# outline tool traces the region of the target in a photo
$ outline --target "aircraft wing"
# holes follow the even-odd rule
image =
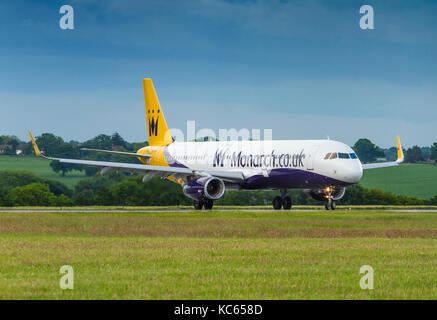
[[[86,148],[81,148],[82,151],[87,151],[104,153],[117,155],[128,156],[146,159],[150,159],[150,155],[146,154],[147,155],[142,154],[126,152],[115,151],[109,150],[105,150]]]
[[[139,164],[112,162],[88,160],[71,159],[47,157],[40,151],[29,130],[29,135],[36,155],[49,160],[58,161],[62,163],[78,164],[91,166],[100,168],[102,173],[104,173],[112,170],[140,174],[150,174],[156,176],[160,176],[164,178],[171,176],[177,178],[185,178],[189,176],[195,177],[206,176],[212,176],[223,179],[225,181],[235,183],[242,182],[244,179],[242,172],[228,171],[222,171],[196,170],[188,168],[157,166]]]
[[[404,156],[402,148],[400,141],[399,136],[397,136],[397,160],[392,162],[372,163],[368,164],[364,164],[362,165],[364,170],[371,169],[386,167],[396,166],[403,162],[404,160]]]

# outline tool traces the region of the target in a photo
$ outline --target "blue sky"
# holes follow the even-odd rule
[[[314,139],[329,137],[352,145],[360,137],[367,137],[382,147],[394,146],[396,134],[400,134],[404,145],[429,145],[437,140],[437,1],[310,1],[248,1],[200,0],[170,1],[77,0],[73,1],[0,1],[0,134],[14,134],[25,140],[28,127],[36,135],[50,131],[66,139],[85,140],[101,133],[111,134],[117,131],[130,142],[146,140],[144,105],[141,79],[148,76],[153,79],[169,127],[185,129],[187,120],[195,120],[197,129],[206,128],[272,128],[274,139]],[[359,29],[359,7],[364,4],[371,4],[375,11],[375,30]],[[67,31],[59,28],[59,8],[64,4],[72,5],[75,11],[75,29]]]

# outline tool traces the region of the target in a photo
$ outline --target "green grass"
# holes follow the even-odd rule
[[[399,195],[404,195],[416,197],[423,199],[428,199],[437,195],[437,165],[423,164],[404,164],[396,167],[392,167],[368,170],[365,170],[360,184],[367,188],[376,188]]]
[[[209,212],[190,212],[130,213],[0,212],[0,299],[260,299],[437,299],[437,213],[383,212],[261,212],[213,211]],[[75,267],[75,289],[64,291],[59,288],[59,268],[66,264]],[[361,290],[359,269],[362,265],[371,265],[375,271],[375,290]]]
[[[75,186],[77,182],[86,177],[84,172],[82,172],[75,170],[66,174],[64,177],[60,174],[55,173],[50,166],[50,161],[45,159],[40,158],[33,156],[14,156],[0,155],[0,170],[25,170],[30,171],[40,177],[46,178],[58,181],[62,183],[71,188]]]

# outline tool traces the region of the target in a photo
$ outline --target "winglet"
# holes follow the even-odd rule
[[[397,159],[396,161],[398,164],[403,162],[404,160],[404,156],[399,136],[397,136]]]
[[[28,130],[29,135],[34,149],[36,156],[39,156],[40,158],[41,154],[41,153],[37,145],[34,140],[34,139],[31,134],[30,130]]]

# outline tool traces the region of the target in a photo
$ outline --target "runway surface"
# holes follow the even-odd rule
[[[146,212],[154,213],[161,212],[165,213],[174,212],[200,212],[198,213],[207,212],[234,211],[247,212],[328,212],[326,213],[332,212],[322,209],[299,209],[285,210],[263,209],[215,209],[207,211],[203,210],[198,211],[193,209],[171,209],[173,210],[165,209],[137,209],[139,210],[131,209],[83,209],[1,209],[0,212],[18,212],[16,213],[35,212],[47,213],[54,212],[81,213],[106,213],[111,212],[118,213],[141,212],[148,213]],[[336,212],[353,212],[368,211],[403,212],[437,212],[437,209],[354,209],[350,210],[346,209],[337,209]]]

